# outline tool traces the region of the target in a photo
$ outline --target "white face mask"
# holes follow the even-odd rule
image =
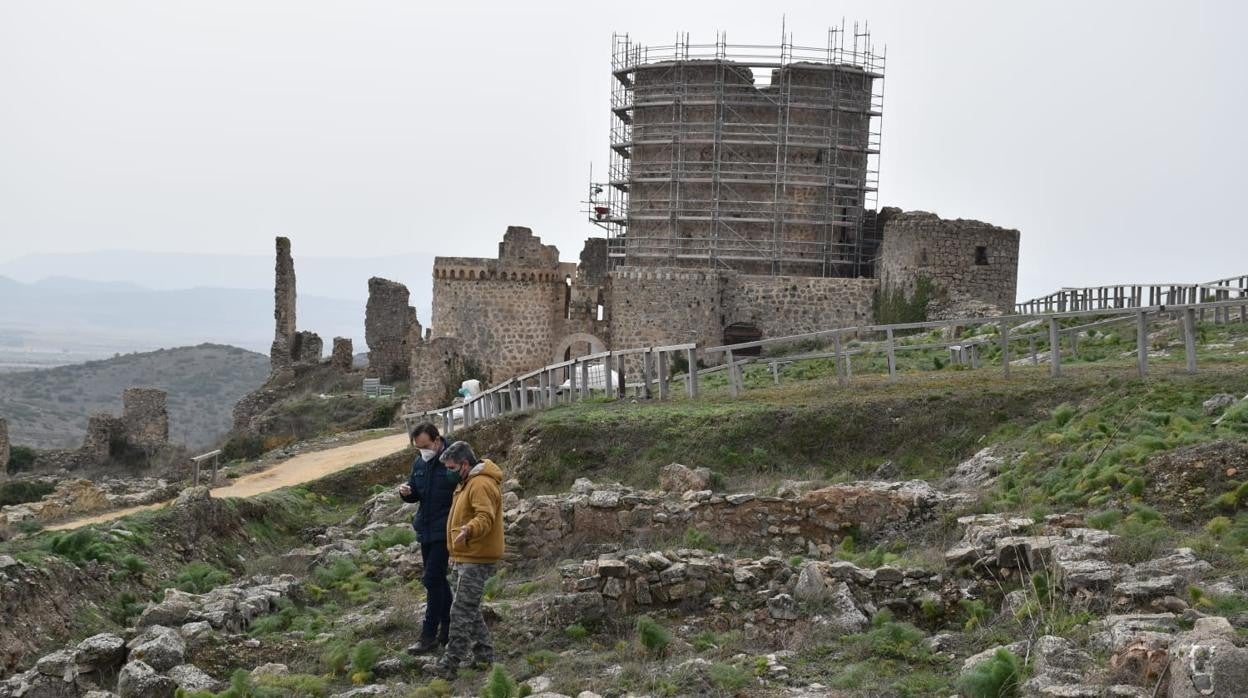
[[[423,460],[427,463],[432,463],[437,454],[437,451],[430,449],[420,449],[421,456]]]

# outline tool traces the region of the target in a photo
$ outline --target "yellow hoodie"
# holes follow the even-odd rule
[[[504,526],[501,499],[502,470],[491,461],[486,459],[471,469],[466,480],[459,484],[454,493],[450,512],[447,521],[447,543],[451,561],[468,563],[487,564],[496,562],[502,557],[504,549]],[[459,530],[466,526],[468,530],[467,540],[459,545],[454,542]]]

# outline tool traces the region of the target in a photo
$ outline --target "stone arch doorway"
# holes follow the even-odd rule
[[[606,343],[594,335],[586,333],[575,333],[565,337],[559,342],[553,355],[553,362],[562,362],[583,356],[602,352],[607,350]]]
[[[742,322],[738,322],[725,327],[723,335],[723,341],[725,345],[757,341],[762,339],[762,331],[754,324]],[[753,347],[734,352],[734,354],[744,356],[757,356],[761,354],[761,347]]]

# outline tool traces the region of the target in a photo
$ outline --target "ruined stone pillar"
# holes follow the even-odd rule
[[[336,337],[333,340],[331,359],[331,364],[334,369],[346,372],[351,371],[353,366],[353,343],[350,338]]]
[[[369,354],[368,375],[382,379],[383,384],[407,379],[410,362],[409,330],[416,321],[416,312],[409,304],[409,292],[405,285],[378,277],[369,279],[369,296],[366,308],[365,328]]]
[[[10,444],[8,432],[7,420],[0,416],[0,481],[7,479],[7,467],[10,457]]]
[[[310,331],[298,331],[295,335],[295,342],[292,354],[296,363],[307,363],[314,364],[319,363],[323,350],[323,342],[317,333]]]
[[[109,459],[113,440],[122,436],[125,428],[122,420],[108,413],[97,413],[89,417],[87,432],[77,460],[79,465],[103,463]]]
[[[127,388],[123,393],[123,402],[124,408],[122,420],[127,441],[133,444],[147,446],[156,446],[168,443],[169,431],[167,408],[167,395],[165,391],[151,388]]]
[[[290,368],[294,360],[293,352],[295,348],[296,330],[296,283],[294,266],[289,238],[276,237],[275,290],[275,338],[271,348],[271,368],[274,373]]]

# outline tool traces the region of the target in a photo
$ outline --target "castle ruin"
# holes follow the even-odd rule
[[[931,213],[876,207],[884,62],[865,32],[830,29],[826,48],[810,49],[784,42],[769,57],[767,47],[734,47],[721,38],[713,45],[641,46],[620,35],[613,39],[611,158],[607,181],[591,185],[588,216],[608,235],[587,241],[577,263],[559,261],[559,252],[524,227],[508,227],[496,258],[437,257],[434,264],[432,338],[443,343],[432,353],[428,344],[412,347],[410,409],[438,407],[450,367],[470,366],[484,382],[495,382],[557,362],[605,350],[692,342],[709,346],[873,323],[880,294],[910,299],[924,289],[928,316],[1010,312],[1016,292],[1019,232],[972,220],[944,220]]]

